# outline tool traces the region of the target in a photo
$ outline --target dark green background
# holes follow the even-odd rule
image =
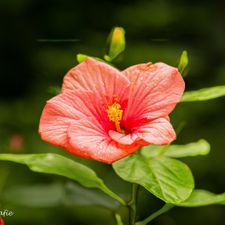
[[[0,0],[0,27],[1,31],[0,40],[0,136],[0,152],[16,152],[10,145],[10,138],[15,134],[21,135],[24,141],[21,153],[56,152],[72,157],[64,151],[41,141],[37,132],[40,115],[46,100],[55,95],[49,90],[49,86],[60,86],[65,73],[76,64],[76,53],[82,53],[100,57],[104,54],[105,42],[110,29],[114,26],[123,26],[126,31],[127,47],[123,59],[115,64],[121,69],[134,64],[150,61],[154,62],[161,61],[176,66],[183,48],[188,51],[190,60],[189,73],[186,79],[186,90],[225,84],[225,1],[163,0],[159,1],[135,0],[112,1],[87,0],[83,1],[67,0],[61,1],[53,0],[49,1],[33,0]],[[207,189],[216,193],[225,192],[225,98],[220,98],[212,101],[180,104],[171,115],[174,126],[178,127],[180,123],[185,122],[185,127],[177,139],[177,143],[186,143],[204,138],[210,142],[212,149],[210,156],[188,159],[184,159],[191,168],[196,178],[196,187]],[[29,188],[39,183],[46,185],[55,181],[65,185],[68,180],[55,176],[51,176],[32,173],[26,167],[10,163],[0,162],[0,210],[6,208],[15,211],[15,216],[6,219],[6,224],[15,225],[81,225],[86,224],[93,225],[114,224],[112,213],[99,207],[70,207],[59,204],[52,207],[34,207],[15,204],[14,201],[5,201],[4,192],[25,184]],[[199,208],[175,208],[169,213],[156,220],[151,224],[164,225],[225,225],[224,215],[225,211],[224,206],[210,206]],[[77,159],[94,168],[112,189],[120,193],[122,197],[129,199],[130,187],[117,178],[108,165],[87,160]],[[138,210],[141,219],[161,206],[161,202],[149,195],[141,189],[139,193],[145,196],[140,199]],[[32,204],[33,199],[27,194],[27,203]],[[15,191],[15,200],[19,196]]]

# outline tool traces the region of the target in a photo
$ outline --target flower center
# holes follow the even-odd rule
[[[108,115],[109,120],[115,123],[115,125],[117,132],[123,133],[122,132],[122,131],[120,127],[120,122],[122,118],[123,110],[121,109],[121,105],[118,103],[114,102],[112,105],[108,106],[107,110],[106,111]]]

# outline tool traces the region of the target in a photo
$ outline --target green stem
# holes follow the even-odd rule
[[[171,204],[165,204],[163,207],[154,213],[152,214],[148,217],[142,221],[140,221],[134,224],[137,225],[145,225],[152,221],[154,219],[168,211],[175,206]]]
[[[125,201],[116,194],[109,189],[104,185],[103,189],[102,189],[106,194],[111,196],[111,197],[115,199],[119,202],[124,206],[126,206],[127,205]]]
[[[117,225],[123,225],[123,223],[120,215],[116,213],[115,216],[115,220],[116,218]]]
[[[132,194],[130,202],[128,203],[129,215],[129,221],[130,225],[135,225],[136,219],[136,207],[137,195],[138,187],[140,187],[136,184],[132,184]]]

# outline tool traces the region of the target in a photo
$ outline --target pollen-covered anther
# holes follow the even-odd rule
[[[106,111],[108,115],[109,120],[115,123],[115,125],[117,132],[123,133],[122,132],[122,131],[120,127],[120,121],[122,120],[123,110],[121,109],[121,105],[118,103],[114,102],[112,105],[108,106],[107,110]]]

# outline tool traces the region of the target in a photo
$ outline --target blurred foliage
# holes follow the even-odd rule
[[[48,88],[61,85],[64,74],[76,64],[76,55],[81,52],[90,55],[101,57],[104,53],[104,44],[111,28],[118,25],[124,27],[126,31],[126,50],[122,59],[115,64],[121,69],[134,64],[150,61],[154,62],[161,61],[176,66],[178,65],[181,52],[186,49],[189,55],[189,71],[185,78],[187,91],[207,87],[225,85],[225,1],[163,0],[120,0],[97,1],[51,0],[44,1],[14,0],[10,1],[0,0],[1,28],[0,44],[1,48],[0,105],[0,153],[34,153],[51,152],[60,153],[92,167],[111,189],[129,201],[131,188],[129,184],[125,183],[115,175],[110,166],[97,162],[84,160],[70,155],[63,150],[41,141],[37,131],[40,115],[46,100],[54,95]],[[36,199],[31,197],[50,187],[58,198],[60,191],[60,184],[65,185],[66,179],[49,175],[34,174],[25,167],[0,162],[0,208],[6,208],[14,211],[16,216],[5,218],[6,224],[17,225],[38,225],[42,224],[55,225],[86,224],[91,225],[110,224],[116,224],[114,213],[110,210],[85,204],[79,206],[72,203],[53,205],[57,198],[51,200],[51,195],[47,195],[53,204],[39,207]],[[225,189],[224,175],[225,171],[224,157],[225,135],[225,98],[218,99],[204,102],[181,103],[171,115],[172,122],[175,127],[179,127],[181,123],[186,124],[176,140],[178,144],[193,142],[204,137],[211,145],[211,155],[203,157],[183,159],[191,168],[196,179],[196,188],[205,188],[215,193],[222,193]],[[224,206],[210,206],[201,208],[188,209],[184,208],[176,208],[167,214],[152,222],[153,225],[189,225],[191,216],[191,224],[224,225]],[[162,203],[144,190],[140,189],[141,198],[138,203],[138,213],[141,219],[150,214],[150,209],[154,211],[159,208]],[[31,204],[36,204],[35,208],[10,201],[9,196],[13,195],[16,187],[20,187],[14,198],[19,201],[21,196],[25,195],[29,199]],[[75,202],[79,203],[83,190],[70,197]],[[27,193],[21,192],[21,186],[30,187]],[[125,217],[126,213],[122,207],[119,212]],[[46,195],[40,194],[44,200]]]

